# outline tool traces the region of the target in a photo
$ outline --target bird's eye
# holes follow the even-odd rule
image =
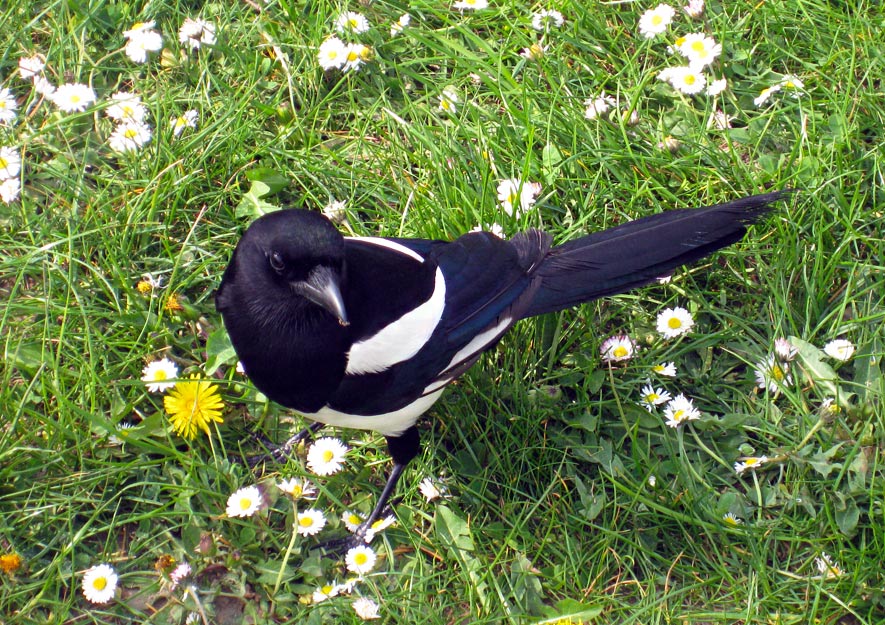
[[[276,272],[282,272],[285,268],[285,264],[284,260],[282,256],[279,252],[275,251],[270,254],[268,258],[271,266]]]

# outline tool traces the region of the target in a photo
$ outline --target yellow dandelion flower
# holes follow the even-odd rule
[[[165,302],[164,306],[164,310],[168,312],[179,312],[183,310],[183,307],[181,303],[177,294],[173,293],[168,296]]]
[[[21,567],[22,561],[21,557],[15,553],[7,554],[0,555],[0,569],[5,573],[10,575],[16,571]]]
[[[203,379],[198,374],[194,374],[189,377],[190,381],[180,382],[164,397],[164,405],[175,432],[187,439],[192,439],[196,436],[198,428],[209,436],[209,422],[223,423],[221,415],[224,404],[219,394],[218,387],[209,380]]]

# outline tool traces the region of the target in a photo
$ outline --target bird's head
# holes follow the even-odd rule
[[[285,308],[291,313],[293,308],[302,307],[308,313],[333,315],[341,326],[347,326],[349,322],[341,291],[341,285],[344,278],[344,239],[331,222],[320,214],[304,210],[290,209],[266,214],[251,224],[238,244],[216,297],[217,307],[223,314],[232,308],[252,305]]]

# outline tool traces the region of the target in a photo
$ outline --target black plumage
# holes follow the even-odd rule
[[[446,385],[464,372],[517,321],[639,287],[741,239],[749,226],[786,192],[774,192],[703,208],[666,211],[554,246],[550,235],[533,229],[505,240],[488,233],[472,232],[450,242],[421,239],[344,238],[324,216],[304,210],[285,210],[263,216],[250,226],[239,243],[218,290],[216,302],[237,353],[253,383],[272,400],[324,423],[379,431],[386,436],[395,467],[367,525],[378,517],[405,465],[419,452],[416,419],[434,403]]]

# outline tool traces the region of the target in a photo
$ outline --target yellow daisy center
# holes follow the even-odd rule
[[[365,565],[369,559],[365,553],[359,552],[354,555],[354,563],[359,566]]]
[[[651,23],[655,26],[659,26],[663,21],[663,17],[659,15],[654,15],[651,20]]]
[[[672,329],[677,329],[682,327],[682,323],[680,319],[676,317],[671,317],[667,323],[668,327]]]
[[[241,510],[248,510],[251,506],[252,508],[253,502],[248,498],[243,497],[245,498],[241,498],[239,502],[239,506]]]
[[[678,422],[682,420],[685,414],[685,411],[681,409],[674,411],[673,416],[673,420]]]
[[[783,381],[785,377],[784,373],[780,366],[774,364],[771,369],[771,374],[774,379],[779,382]]]
[[[626,347],[619,345],[612,352],[615,358],[622,358],[628,355],[628,351]]]
[[[348,26],[352,29],[356,29],[359,25],[359,21],[355,18],[350,18],[348,21]]]
[[[0,157],[0,169],[5,168],[8,166],[9,162],[8,160],[2,157]]]
[[[334,454],[332,450],[325,450],[323,453],[323,461],[328,463],[332,461],[334,457]]]
[[[136,130],[131,128],[125,130],[124,135],[125,138],[132,140],[136,138],[138,134]]]
[[[703,41],[696,41],[691,44],[692,51],[693,50],[697,52],[703,52],[706,50],[706,46],[704,45]]]
[[[674,43],[676,47],[679,47],[683,45],[686,40],[685,36],[677,38]]]
[[[70,97],[70,101],[73,103],[78,103],[80,100],[81,99],[79,95],[75,94],[72,94]]]
[[[308,516],[304,516],[300,518],[298,522],[301,527],[306,527],[304,528],[311,527],[314,523],[314,522],[312,518]]]
[[[696,77],[692,74],[688,74],[684,77],[684,81],[686,85],[693,85],[696,81]]]
[[[646,398],[647,402],[652,403],[656,401],[660,396],[656,392],[652,392],[648,394],[647,394],[645,398]]]
[[[302,487],[297,485],[293,487],[292,486],[291,493],[293,496],[298,496],[302,495],[303,491]]]
[[[327,584],[323,586],[322,586],[320,590],[322,591],[320,592],[326,595],[330,594],[333,590],[335,588],[331,585]]]
[[[356,61],[359,57],[359,53],[355,51],[350,51],[347,56],[347,60],[350,62]]]
[[[155,381],[159,381],[166,380],[167,378],[167,374],[165,370],[159,369],[155,371],[154,375],[154,379]]]
[[[93,582],[93,587],[97,590],[102,591],[107,585],[107,579],[104,577],[98,577]]]

